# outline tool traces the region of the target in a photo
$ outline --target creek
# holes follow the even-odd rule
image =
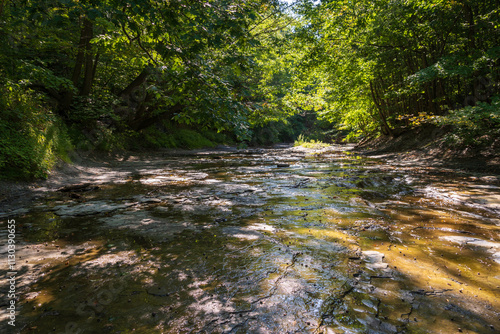
[[[18,225],[18,315],[16,329],[23,333],[429,333],[499,333],[500,326],[500,187],[489,179],[442,168],[395,164],[356,155],[348,145],[317,149],[284,147],[242,150],[226,149],[178,153],[160,153],[144,158],[130,157],[96,172],[90,185],[46,192],[27,207],[2,215],[1,239],[6,240],[6,218],[14,215]],[[4,316],[0,328],[8,328]]]

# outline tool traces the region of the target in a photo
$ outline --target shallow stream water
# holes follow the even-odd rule
[[[340,146],[317,150],[290,148],[206,151],[175,155],[163,153],[144,160],[131,158],[116,162],[82,191],[49,192],[38,198],[30,207],[2,215],[1,239],[6,240],[6,218],[18,221],[18,315],[15,329],[21,333],[427,333],[500,333],[500,186],[485,179],[440,168],[390,165],[382,160],[362,158]],[[3,315],[0,328],[12,330]]]

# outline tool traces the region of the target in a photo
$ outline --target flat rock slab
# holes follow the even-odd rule
[[[133,198],[140,203],[148,204],[155,203],[161,203],[162,201],[161,199],[157,198],[144,196],[142,195],[137,195],[139,196],[134,196]]]
[[[492,242],[476,238],[471,237],[459,236],[443,236],[445,237],[440,237],[440,239],[456,243],[459,243],[465,245],[472,245],[489,249],[493,249],[495,248],[500,249],[500,243]]]
[[[494,192],[498,191],[498,187],[492,186],[474,185],[469,187],[466,191],[461,191],[453,188],[449,189],[445,188],[428,186],[423,189],[425,196],[428,197],[435,198],[459,205],[465,205],[467,206],[490,211],[499,212],[500,210],[500,194]]]
[[[58,189],[55,191],[62,192],[85,192],[89,191],[98,190],[100,186],[96,186],[89,183],[81,183],[83,184],[78,184],[65,186]]]
[[[375,251],[366,251],[362,252],[362,259],[367,263],[366,266],[371,269],[386,269],[388,266],[388,264],[383,262],[383,260],[385,256],[383,253]]]
[[[136,204],[137,203],[124,203],[120,204],[116,203],[110,203],[103,201],[96,201],[94,202],[82,203],[74,205],[62,205],[56,206],[52,209],[56,215],[61,216],[82,216],[95,215],[112,212],[118,210],[127,208]]]
[[[500,263],[500,243],[488,241],[476,238],[471,237],[459,236],[444,236],[439,239],[455,243],[458,243],[462,245],[470,245],[482,248],[488,252],[492,254],[492,257],[495,262]]]
[[[256,240],[262,238],[263,238],[263,234],[249,228],[243,227],[235,227],[232,226],[228,227],[224,227],[222,230],[224,234],[229,236],[232,237],[245,240]]]
[[[132,230],[137,233],[151,237],[163,239],[173,237],[177,234],[182,232],[185,230],[194,230],[197,228],[190,222],[184,222],[172,221],[169,219],[155,217],[144,211],[133,211],[126,214],[116,214],[110,217],[103,217],[98,220],[103,223],[103,227],[107,228]]]
[[[20,209],[13,210],[8,212],[0,212],[0,218],[10,218],[14,219],[14,218],[25,214],[29,212],[29,209],[24,208],[20,208]]]

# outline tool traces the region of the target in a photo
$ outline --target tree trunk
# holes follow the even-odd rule
[[[78,45],[78,50],[72,75],[71,80],[74,86],[77,88],[79,87],[79,82],[82,70],[85,60],[86,49],[90,44],[90,39],[91,41],[93,31],[92,26],[92,22],[86,18],[83,18],[83,25],[81,29],[80,37]],[[75,92],[69,91],[64,94],[60,106],[60,110],[62,114],[67,114],[67,109],[71,106]]]
[[[143,111],[139,117],[130,122],[129,126],[136,131],[139,131],[148,127],[154,124],[162,119],[164,119],[170,115],[170,116],[177,112],[181,111],[184,107],[182,104],[178,103],[173,106],[166,112],[149,117]]]
[[[99,61],[100,55],[101,54],[97,53],[95,58],[92,72],[92,80],[94,80],[97,68],[98,63]]]
[[[83,18],[83,25],[78,46],[78,51],[76,59],[75,65],[72,76],[72,80],[73,84],[77,87],[79,86],[79,81],[84,63],[85,59],[86,51],[88,49],[93,32],[92,24],[87,18]]]
[[[143,108],[145,108],[145,101],[149,95],[146,93],[145,84],[151,72],[151,68],[147,67],[129,84],[129,85],[118,94],[118,95],[121,100],[121,104],[115,107],[115,113],[123,120],[125,124],[130,124],[136,120],[139,114],[144,112]]]
[[[380,118],[382,123],[382,128],[384,133],[392,136],[392,131],[388,125],[386,118],[381,109],[380,103],[378,101],[375,91],[374,86],[372,82],[370,82],[370,91],[371,89],[372,98],[374,102]]]
[[[467,35],[468,41],[468,45],[469,51],[471,51],[475,49],[475,27],[474,14],[473,10],[467,2],[464,6],[465,13],[468,26],[468,37]]]
[[[91,89],[93,80],[94,66],[93,54],[92,49],[91,40],[93,37],[93,25],[89,20],[85,19],[84,24],[84,30],[86,31],[85,48],[84,79],[82,87],[80,91],[80,95],[85,96],[89,96]]]
[[[146,82],[147,79],[151,72],[151,69],[147,66],[126,88],[119,93],[119,96],[123,98],[124,97],[131,94],[142,85]]]

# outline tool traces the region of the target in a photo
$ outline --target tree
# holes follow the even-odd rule
[[[396,134],[412,120],[417,122],[446,114],[448,110],[459,109],[466,105],[474,105],[478,102],[491,102],[494,95],[499,93],[498,83],[499,79],[498,65],[499,61],[499,12],[497,6],[488,1],[426,1],[416,0],[396,1],[379,0],[375,1],[322,1],[318,3],[302,1],[300,13],[309,21],[307,39],[315,44],[308,57],[308,61],[326,66],[331,75],[326,79],[332,88],[330,95],[333,107],[329,117],[335,119],[340,114],[345,126],[354,131],[373,131],[372,123],[384,134]]]

